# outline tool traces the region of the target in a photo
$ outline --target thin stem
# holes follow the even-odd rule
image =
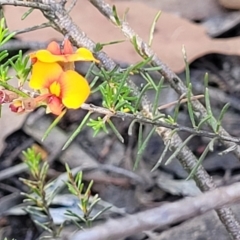
[[[68,13],[70,13],[75,6],[77,2],[77,0],[72,0],[72,1],[68,9],[67,10]]]
[[[13,31],[16,35],[22,34],[24,33],[33,31],[49,27],[51,26],[51,23],[49,22],[45,23],[44,23],[40,25],[38,25],[31,27],[26,28],[21,30],[17,30]]]
[[[19,95],[20,96],[25,98],[29,97],[29,95],[13,87],[5,82],[1,81],[0,82],[0,86],[4,87],[6,89]]]
[[[51,10],[51,6],[47,4],[40,3],[37,1],[28,1],[12,0],[1,0],[0,2],[0,6],[2,5],[6,5],[19,6],[38,9],[44,11],[49,11]]]
[[[110,115],[113,117],[115,117],[123,119],[128,119],[140,122],[146,124],[152,125],[160,127],[165,127],[169,129],[175,129],[179,131],[187,132],[198,136],[202,136],[210,138],[217,138],[226,141],[228,141],[236,143],[240,143],[240,138],[233,137],[228,135],[220,135],[213,132],[206,131],[202,130],[199,130],[179,125],[180,124],[170,124],[163,121],[152,120],[151,118],[145,117],[141,114],[135,114],[127,113],[119,111],[113,112],[106,108],[101,107],[93,105],[94,104],[86,104],[86,103],[81,106],[82,109],[101,114],[106,115]]]

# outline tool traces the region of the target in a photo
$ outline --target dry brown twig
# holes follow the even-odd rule
[[[10,51],[22,49],[29,49],[33,50],[38,49],[43,49],[47,47],[48,43],[46,41],[46,43],[31,41],[27,41],[15,40],[13,39],[1,46],[0,47],[0,51],[6,50]]]
[[[44,23],[40,25],[38,25],[31,27],[20,30],[12,31],[15,32],[16,35],[22,34],[28,32],[34,31],[45,28],[50,27],[51,27],[51,25],[49,22],[45,23]]]
[[[94,51],[95,47],[95,43],[87,37],[85,33],[80,30],[72,20],[64,6],[65,2],[61,2],[59,3],[53,0],[34,0],[30,2],[14,0],[0,0],[0,5],[10,5],[30,7],[40,9],[45,17],[52,23],[53,27],[63,34],[67,34],[72,42],[77,46],[82,46]],[[165,65],[164,65],[156,55],[129,26],[127,22],[121,21],[120,26],[117,24],[113,15],[112,8],[102,0],[89,0],[93,5],[99,9],[102,14],[103,14],[122,30],[123,34],[131,40],[135,37],[137,41],[138,47],[145,55],[152,58],[152,64],[161,67],[160,72],[169,83],[174,90],[181,95],[186,94],[187,90],[182,81]],[[217,210],[216,209],[218,216],[234,240],[235,239],[240,239],[240,226],[231,210],[231,209],[224,207]],[[212,179],[206,172],[204,168],[200,165],[194,177],[197,184],[202,191],[208,191],[216,188],[216,186]],[[156,132],[160,135],[166,144],[170,138],[171,140],[169,148],[173,151],[177,150],[182,143],[181,139],[177,134],[171,135],[171,129],[164,127],[157,127]],[[192,170],[198,161],[197,159],[187,146],[186,146],[178,153],[177,158],[188,172]],[[105,69],[110,70],[114,69],[116,65],[114,61],[108,57],[103,51],[96,53],[97,58],[101,61],[101,64]],[[152,120],[152,107],[145,95],[141,102],[144,116]],[[195,100],[192,104],[198,119],[206,117],[207,113],[204,107],[200,103],[199,101]],[[132,91],[133,95],[139,96],[139,91],[135,84],[128,78],[128,84]],[[231,137],[223,128],[220,128],[220,135],[228,136]],[[238,145],[233,152],[240,158],[240,148]],[[224,141],[225,146],[228,147],[236,146],[235,143]]]
[[[183,200],[172,203],[168,203],[157,208],[152,209],[118,219],[114,220],[110,220],[105,223],[101,225],[88,230],[79,232],[69,237],[63,239],[67,240],[92,240],[121,239],[130,235],[144,231],[152,230],[158,227],[164,227],[170,224],[173,224],[207,212],[213,209],[221,207],[226,204],[230,204],[235,203],[240,201],[240,183],[237,183],[227,187],[222,187],[209,192],[205,193],[193,198],[187,198]]]
[[[127,113],[119,111],[113,112],[107,108],[96,106],[92,104],[88,104],[84,103],[81,107],[82,109],[104,115],[108,117],[115,117],[123,119],[135,120],[144,124],[147,124],[155,126],[163,127],[174,130],[174,129],[183,132],[187,132],[194,135],[199,136],[201,136],[211,138],[218,138],[225,141],[228,141],[236,143],[240,143],[240,139],[238,138],[232,137],[228,135],[227,136],[223,135],[219,135],[211,132],[202,130],[198,130],[176,124],[171,124],[158,120],[153,120],[140,114],[135,114]],[[182,103],[186,101],[186,99],[182,99]],[[177,100],[176,102],[170,103],[171,105],[177,103]],[[164,105],[165,106],[168,104]]]

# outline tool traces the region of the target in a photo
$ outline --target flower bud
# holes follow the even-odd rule
[[[26,112],[30,112],[32,111],[38,106],[37,103],[34,98],[27,98],[23,99],[17,99],[12,102],[9,106],[9,108],[10,108],[12,112],[21,113]]]
[[[4,89],[0,89],[0,104],[4,103],[8,103],[11,102],[19,97],[17,94],[11,91]]]

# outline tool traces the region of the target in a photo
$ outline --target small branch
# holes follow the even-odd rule
[[[51,7],[49,5],[41,3],[40,2],[35,0],[36,1],[29,1],[13,0],[1,0],[0,2],[0,6],[6,5],[19,6],[27,7],[32,8],[38,9],[43,11],[47,11],[51,10]]]
[[[43,23],[43,24],[27,28],[20,30],[16,30],[12,32],[15,32],[16,35],[22,34],[24,33],[33,31],[49,27],[51,26],[51,23],[47,22],[48,23]]]
[[[11,40],[4,44],[5,45],[0,46],[0,51],[7,50],[9,51],[18,50],[28,49],[32,50],[39,49],[43,49],[47,47],[47,43],[37,42],[26,41],[18,40]]]
[[[0,81],[0,86],[1,86],[5,89],[15,93],[20,96],[23,97],[28,98],[29,96],[29,95],[25,93],[20,90],[16,89],[18,88],[13,87],[6,82]]]
[[[67,10],[68,13],[70,13],[76,4],[77,2],[77,0],[72,0],[72,1],[68,9]]]
[[[139,184],[144,185],[145,183],[144,179],[142,177],[135,173],[126,169],[112,165],[108,164],[97,164],[99,165],[95,168],[98,170],[101,170],[110,172],[118,174],[128,178],[132,180],[133,180]]]
[[[193,198],[187,198],[183,200],[172,203],[167,203],[162,206],[122,218],[114,220],[110,220],[106,222],[106,223],[88,230],[78,232],[72,236],[68,237],[67,240],[76,240],[80,239],[89,240],[93,240],[120,239],[125,238],[133,234],[138,233],[145,231],[154,229],[158,227],[164,227],[170,224],[178,223],[179,222],[193,217],[198,216],[209,211],[213,209],[219,208],[225,205],[236,203],[240,201],[240,183],[237,183],[230,186],[217,189],[210,192],[205,193]]]
[[[202,130],[198,130],[176,124],[169,124],[163,121],[159,121],[159,120],[155,121],[150,118],[144,117],[143,115],[139,114],[132,114],[119,111],[113,112],[106,108],[101,107],[93,105],[94,104],[83,104],[81,107],[82,109],[101,114],[108,116],[115,117],[123,119],[137,120],[137,121],[142,123],[160,127],[164,127],[170,129],[176,129],[179,131],[187,132],[194,135],[206,137],[211,138],[218,138],[221,140],[228,141],[236,143],[240,143],[240,138],[236,138],[228,135],[222,135],[216,134],[212,132]]]
[[[131,41],[136,37],[136,42],[139,52],[143,53],[145,57],[152,57],[152,65],[160,68],[159,72],[169,83],[174,90],[180,95],[187,94],[188,90],[180,78],[165,64],[161,61],[153,50],[141,39],[129,25],[127,21],[120,21],[120,26],[118,20],[117,22],[115,18],[111,6],[102,0],[89,0],[98,10],[112,22],[115,26],[119,27],[124,35]],[[193,110],[197,113],[196,117],[200,120],[207,116],[207,111],[199,101],[197,100],[192,102]],[[233,151],[240,161],[240,146],[237,146],[234,151]],[[222,127],[220,127],[219,131],[221,135],[229,135],[227,131]],[[223,141],[223,144],[228,148],[233,147],[233,143]]]
[[[179,100],[171,102],[172,103],[169,103],[162,105],[159,107],[158,106],[158,110],[161,110],[169,108],[179,103],[181,104],[184,103],[188,102],[188,99],[186,98],[180,98]],[[204,98],[204,95],[196,95],[198,96],[194,96],[190,98],[191,101],[199,99]]]

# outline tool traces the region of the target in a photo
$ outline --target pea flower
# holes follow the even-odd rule
[[[60,65],[64,66],[64,63],[72,63],[76,61],[92,61],[99,62],[88,49],[84,48],[79,48],[74,54],[73,48],[69,40],[65,39],[62,46],[61,45],[54,41],[49,44],[46,50],[40,50],[30,54],[30,58],[31,58],[33,64],[39,61],[45,63],[54,63],[58,62]]]
[[[54,114],[59,115],[64,107],[72,109],[76,109],[80,107],[86,100],[90,93],[90,88],[88,83],[86,79],[73,70],[63,71],[57,63],[52,63],[54,64],[49,64],[48,68],[51,68],[51,74],[50,73],[50,69],[46,71],[50,74],[43,79],[41,78],[31,78],[32,81],[30,85],[33,89],[39,89],[42,94],[34,99],[38,102],[44,102],[47,106],[47,113],[51,112]]]
[[[10,108],[12,112],[19,113],[30,112],[34,110],[37,106],[37,103],[34,98],[30,98],[30,97],[28,98],[20,98],[13,100],[9,107]]]
[[[74,70],[74,61],[90,61],[99,62],[94,57],[90,51],[84,48],[79,48],[74,54],[72,46],[69,40],[65,40],[62,48],[57,42],[51,42],[48,46],[46,50],[40,50],[30,55],[32,62],[32,73],[29,84],[32,89],[39,90],[41,94],[35,99],[38,104],[41,104],[41,102],[47,106],[47,113],[49,112],[58,115],[62,112],[63,108],[76,109],[80,107],[87,99],[90,93],[90,88],[86,79],[75,71]]]
[[[7,103],[9,103],[13,101],[13,100],[18,98],[19,96],[15,93],[11,91],[1,88],[0,89],[0,104]]]

